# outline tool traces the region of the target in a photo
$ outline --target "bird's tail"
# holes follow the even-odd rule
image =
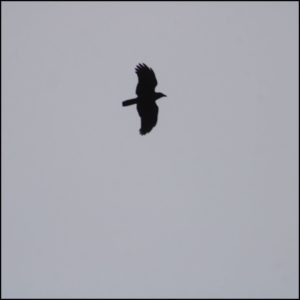
[[[135,98],[136,99],[131,99],[123,101],[122,104],[123,106],[127,106],[132,105],[137,103],[137,99]]]

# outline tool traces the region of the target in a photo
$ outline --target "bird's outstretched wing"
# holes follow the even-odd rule
[[[141,123],[140,134],[143,135],[150,132],[157,123],[158,115],[158,107],[155,103],[151,103],[145,107],[138,107],[138,112],[140,116],[141,120]]]
[[[153,94],[156,86],[157,85],[157,81],[153,70],[144,64],[139,64],[135,69],[136,73],[138,77],[138,84],[136,90],[136,94],[140,97],[146,97],[149,95]]]
[[[157,111],[155,112],[154,112],[150,115],[145,115],[141,116],[141,124],[140,133],[141,135],[145,135],[145,134],[150,132],[157,123],[158,111]]]

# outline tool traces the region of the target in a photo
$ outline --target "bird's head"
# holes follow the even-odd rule
[[[158,94],[157,92],[155,96],[156,100],[157,100],[163,97],[168,97],[164,94],[159,92]]]

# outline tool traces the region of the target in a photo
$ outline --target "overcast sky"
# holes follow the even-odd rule
[[[297,2],[240,3],[202,2],[142,2],[138,3],[102,2],[2,2],[2,242],[2,297],[271,297],[298,297],[298,83],[299,19]],[[169,97],[159,100],[159,117],[157,125],[149,135],[139,136],[140,121],[134,106],[122,107],[121,101],[134,97],[137,80],[134,68],[141,61],[155,70],[158,81],[157,91],[165,93]]]

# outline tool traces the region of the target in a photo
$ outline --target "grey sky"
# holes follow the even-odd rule
[[[298,293],[298,47],[298,2],[254,3],[188,2],[112,3],[82,2],[64,3],[2,2],[2,235],[2,297],[11,297],[297,297]],[[139,136],[139,119],[134,107],[121,107],[121,101],[134,97],[137,80],[134,68],[138,62],[144,62],[154,69],[158,80],[157,90],[169,95],[158,103],[160,107],[158,125],[147,136]]]

